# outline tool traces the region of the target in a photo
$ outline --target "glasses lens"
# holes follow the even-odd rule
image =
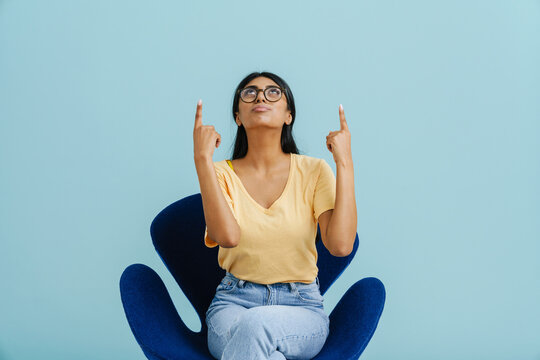
[[[270,87],[265,90],[265,94],[268,100],[271,101],[276,101],[280,99],[281,97],[281,89],[277,87]]]
[[[241,91],[240,95],[243,101],[250,102],[252,101],[256,98],[257,94],[256,90],[252,88],[246,88]]]

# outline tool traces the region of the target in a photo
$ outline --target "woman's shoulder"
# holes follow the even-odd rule
[[[296,164],[298,169],[307,174],[311,173],[315,176],[319,172],[322,162],[325,162],[325,160],[321,158],[305,155],[295,154],[296,158]]]
[[[297,161],[297,163],[301,166],[307,167],[309,168],[314,167],[318,167],[322,161],[326,161],[324,159],[311,156],[302,154],[295,154]]]
[[[224,160],[219,160],[213,161],[214,168],[218,174],[221,174],[225,172],[229,166],[228,162],[226,162],[230,159],[222,159]]]
[[[228,165],[227,161],[231,159],[223,159],[221,160],[213,161],[214,166],[217,167],[221,167],[228,166]]]

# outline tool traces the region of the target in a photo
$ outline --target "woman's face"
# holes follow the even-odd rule
[[[238,125],[242,124],[246,129],[260,126],[275,127],[281,129],[284,123],[290,124],[292,120],[291,112],[287,108],[287,100],[284,92],[278,101],[272,102],[266,99],[262,91],[259,91],[255,100],[250,103],[246,103],[239,98],[239,107],[236,116],[236,122]],[[272,80],[262,76],[253,79],[244,86],[255,86],[259,89],[265,89],[269,86],[279,86]],[[261,106],[266,108],[266,110],[256,110]]]

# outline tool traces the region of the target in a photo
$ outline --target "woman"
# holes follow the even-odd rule
[[[330,167],[325,160],[299,154],[292,136],[292,128],[295,116],[294,98],[288,84],[277,75],[267,72],[253,72],[238,84],[233,102],[233,117],[238,127],[232,160],[212,161],[214,148],[219,146],[221,138],[212,125],[202,125],[202,100],[197,103],[194,132],[194,159],[200,184],[206,227],[204,238],[206,247],[219,246],[218,263],[226,272],[206,313],[209,352],[217,359],[311,359],[320,352],[329,334],[329,318],[325,313],[318,280],[317,255],[315,240],[319,223],[323,243],[333,256],[346,256],[351,252],[356,234],[356,209],[350,136],[342,106],[339,107],[340,130],[330,132],[326,139],[326,146],[333,155],[337,170],[337,182]]]

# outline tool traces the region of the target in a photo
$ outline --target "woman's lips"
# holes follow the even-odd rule
[[[252,110],[254,111],[259,112],[269,111],[270,109],[263,107],[256,107]]]

